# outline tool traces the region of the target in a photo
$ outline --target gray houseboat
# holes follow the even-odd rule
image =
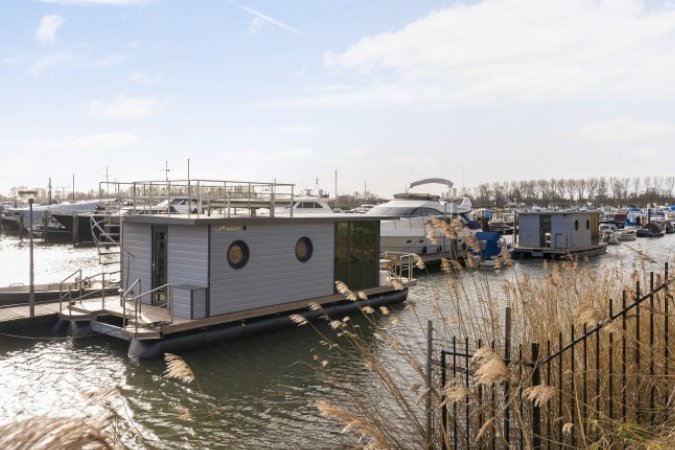
[[[374,307],[405,300],[408,286],[413,284],[412,272],[381,270],[379,224],[379,217],[360,215],[318,215],[298,217],[273,217],[223,214],[214,216],[133,214],[123,217],[121,235],[121,296],[113,298],[71,301],[64,305],[60,315],[74,333],[94,331],[130,341],[129,356],[142,358],[159,356],[166,351],[175,351],[292,325],[292,314],[299,314],[309,319],[326,315],[341,318],[348,310],[367,305]],[[356,300],[346,300],[344,293],[338,292],[336,281],[344,282],[353,292],[364,293]]]
[[[575,211],[534,211],[530,212],[519,212],[517,219],[517,231],[513,251],[513,257],[536,257],[563,258],[596,255],[606,252],[606,246],[600,241],[599,226],[599,213],[595,212]]]

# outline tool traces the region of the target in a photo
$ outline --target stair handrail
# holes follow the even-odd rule
[[[122,304],[123,312],[123,328],[125,327],[127,322],[126,311],[127,296],[135,287],[137,284],[139,287],[139,291],[143,292],[142,291],[142,282],[141,278],[138,278],[121,294],[120,299]]]
[[[66,297],[63,292],[64,284],[70,279],[79,274],[79,278],[76,278],[75,281],[68,284],[68,291],[67,296],[69,300],[72,300],[72,287],[77,281],[77,280],[82,278],[82,269],[76,270],[65,278],[59,283],[59,313],[63,312],[62,311],[62,302]]]
[[[170,311],[170,322],[173,323],[174,319],[174,310],[173,306],[174,300],[174,287],[173,283],[166,283],[166,284],[156,287],[150,290],[137,295],[137,296],[130,298],[134,303],[134,335],[138,336],[138,315],[140,311],[141,302],[139,300],[147,296],[166,288],[169,294],[167,300]],[[123,312],[125,321],[129,319],[126,316],[126,302],[125,300]]]
[[[100,291],[102,300],[102,308],[103,310],[105,305],[106,275],[109,275],[108,282],[112,276],[112,275],[119,274],[121,270],[112,271],[108,272],[104,271],[91,275],[87,276],[83,278],[82,273],[82,269],[78,269],[62,281],[59,286],[59,312],[62,313],[62,302],[67,299],[70,302],[81,300],[94,295],[94,294],[99,292],[99,290],[84,294],[84,288],[86,288],[89,281],[101,277],[101,287]],[[68,292],[64,294],[63,288],[66,281],[79,273],[79,275],[74,282],[68,284]],[[73,286],[77,286],[77,290],[79,291],[79,295],[73,298]]]

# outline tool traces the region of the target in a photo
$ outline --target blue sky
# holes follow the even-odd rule
[[[192,178],[290,182],[308,188],[316,177],[332,193],[336,169],[340,194],[367,189],[388,197],[418,178],[445,177],[467,187],[490,181],[601,176],[667,176],[675,174],[675,4],[671,1],[607,0],[364,1],[360,0],[229,1],[225,0],[7,0],[0,7],[0,194],[17,185],[44,187],[51,176],[55,186],[69,186],[74,173],[78,190],[96,188],[108,168],[111,180],[163,179],[167,159],[171,178],[185,178],[189,157]]]

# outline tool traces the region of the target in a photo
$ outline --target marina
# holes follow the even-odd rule
[[[49,306],[50,322],[21,329],[3,329],[0,344],[0,367],[5,375],[2,384],[7,392],[25,392],[6,406],[2,413],[6,419],[42,414],[57,408],[65,414],[76,414],[83,410],[92,415],[105,413],[105,407],[72,392],[97,392],[117,385],[119,392],[113,399],[112,406],[122,417],[133,416],[133,424],[120,422],[121,437],[130,448],[145,448],[151,442],[161,443],[166,448],[200,448],[214,441],[223,442],[223,447],[245,448],[258,445],[275,446],[281,438],[298,446],[324,448],[327,441],[348,445],[352,441],[340,432],[342,428],[324,420],[314,408],[314,401],[337,399],[343,395],[340,390],[327,385],[314,368],[313,354],[324,360],[328,356],[321,342],[323,337],[311,328],[293,326],[207,346],[182,354],[197,376],[202,389],[197,391],[161,377],[165,365],[158,359],[150,359],[140,363],[128,358],[128,341],[100,334],[85,334],[65,339],[63,333],[52,334],[52,325],[58,314],[58,302]],[[408,299],[417,305],[416,311],[393,306],[392,313],[402,324],[395,327],[384,317],[380,324],[390,333],[403,329],[415,332],[418,315],[431,316],[434,310],[433,291],[443,288],[445,282],[440,273],[416,273],[417,285],[410,289]],[[98,269],[97,259],[88,248],[71,249],[66,244],[39,247],[35,261],[60,260],[49,255],[77,255],[71,264],[93,264]],[[620,259],[628,269],[641,262],[637,253],[621,245],[609,248],[606,255],[587,260],[592,270],[613,266]],[[672,258],[673,234],[658,240],[638,239],[633,245],[658,262]],[[349,358],[330,370],[345,376],[354,385],[368,391],[368,372],[357,359]],[[206,417],[200,423],[181,420],[179,411],[166,410],[166,405],[179,404],[192,405],[193,413]],[[517,261],[517,271],[535,277],[544,271],[540,260]],[[19,242],[17,237],[3,237],[0,242],[3,254]],[[497,292],[504,278],[497,273],[485,272]],[[372,342],[382,358],[386,353],[386,346],[372,337]],[[210,407],[220,410],[216,421],[206,420]],[[119,299],[105,297],[109,308],[119,307]],[[323,334],[331,329],[322,320],[316,325]],[[92,300],[92,310],[101,310],[100,298]],[[141,441],[134,426],[138,428],[149,442]],[[424,341],[421,331],[409,339]],[[69,267],[57,277],[64,278],[73,270]],[[27,259],[16,258],[17,265],[27,265]],[[149,321],[153,319],[150,307],[144,313]],[[27,313],[27,306],[21,306],[23,318]],[[155,411],[165,410],[160,420]]]
[[[671,351],[675,326],[675,166],[673,102],[675,3],[671,0],[541,2],[537,0],[322,1],[186,2],[163,0],[33,0],[7,3],[0,16],[2,90],[0,144],[0,449],[230,450],[269,449],[355,450],[668,449],[675,436],[675,352]]]

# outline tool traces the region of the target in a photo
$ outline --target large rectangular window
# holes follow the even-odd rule
[[[378,285],[379,279],[379,222],[374,221],[370,222],[338,222],[335,226],[335,261],[334,270],[335,280],[344,282],[353,290],[374,287]]]

